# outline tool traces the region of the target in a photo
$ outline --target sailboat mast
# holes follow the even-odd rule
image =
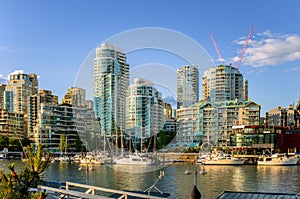
[[[142,115],[141,118],[141,124],[140,129],[141,127],[141,133],[140,138],[141,136],[140,140],[141,138],[140,142],[141,140],[140,147],[140,152],[142,155]]]
[[[153,153],[157,154],[156,153],[156,129],[154,129],[154,133],[153,138],[154,140],[153,145]]]
[[[131,132],[129,132],[129,155],[131,152]]]
[[[123,130],[121,126],[121,155],[123,158],[124,152],[124,146],[123,143],[124,145],[123,140]]]
[[[115,144],[116,142],[115,154],[118,154],[118,127],[116,127],[116,141]]]
[[[103,149],[105,155],[106,149],[106,142],[105,131],[103,137],[104,141],[103,139],[104,142],[103,147]]]
[[[65,156],[67,153],[67,144],[68,146],[67,140],[68,136],[66,134],[65,138],[66,136],[65,143]]]

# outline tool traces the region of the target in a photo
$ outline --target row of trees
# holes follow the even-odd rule
[[[12,151],[22,151],[22,146],[26,146],[30,145],[30,143],[29,139],[26,138],[22,139],[14,138],[10,138],[7,136],[0,136],[0,147],[1,149],[6,148],[7,148]]]

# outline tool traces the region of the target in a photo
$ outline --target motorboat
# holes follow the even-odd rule
[[[52,162],[56,162],[67,163],[71,162],[73,159],[71,157],[65,156],[61,156],[57,157],[54,157],[52,160]]]
[[[296,157],[287,157],[285,153],[275,153],[270,156],[263,156],[259,157],[258,162],[257,160],[257,165],[262,165],[279,166],[284,166],[293,165],[297,165],[298,161],[298,158]]]
[[[114,159],[115,164],[126,165],[149,165],[154,164],[154,160],[146,156],[140,156],[136,153],[133,154],[129,154],[122,157],[118,157]]]
[[[219,155],[215,155],[217,156],[210,155],[206,156],[205,159],[202,160],[202,163],[205,165],[241,165],[245,164],[245,159],[240,158],[236,158],[232,157],[228,154],[223,154]]]
[[[202,155],[197,158],[197,163],[203,163],[205,160],[207,156],[208,158],[208,155],[204,154],[206,155]]]

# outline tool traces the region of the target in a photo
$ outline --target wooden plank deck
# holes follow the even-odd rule
[[[216,198],[219,199],[295,199],[299,198],[297,193],[276,193],[258,192],[240,192],[228,191],[224,191],[221,195]]]

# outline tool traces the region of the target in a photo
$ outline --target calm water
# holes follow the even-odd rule
[[[86,183],[98,186],[110,188],[132,190],[144,190],[150,186],[158,178],[160,169],[165,171],[165,177],[156,185],[160,190],[171,193],[171,198],[178,198],[183,199],[188,198],[194,183],[194,175],[186,175],[184,172],[188,169],[193,171],[194,167],[192,164],[186,164],[180,163],[157,167],[158,166],[152,166],[146,170],[145,167],[111,166],[102,165],[94,167],[94,171],[79,170],[79,164],[57,163],[52,163],[50,167],[45,174],[45,180],[50,181],[64,182],[68,181],[80,183]],[[272,167],[264,166],[245,165],[243,166],[205,166],[206,175],[198,175],[197,181],[199,189],[204,199],[211,199],[215,198],[225,190],[240,191],[257,191],[280,192],[295,192],[300,193],[300,166],[287,166],[283,167],[271,166]],[[4,160],[0,160],[0,167],[5,169],[7,164],[11,161]],[[17,170],[21,168],[23,163],[19,161],[15,161]],[[148,172],[148,169],[153,170]]]

